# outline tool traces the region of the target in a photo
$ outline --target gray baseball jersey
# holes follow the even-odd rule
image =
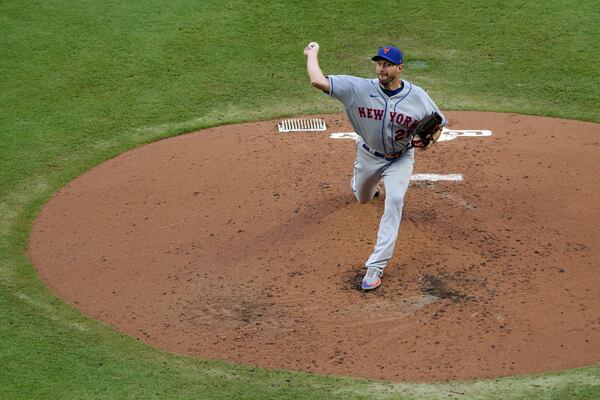
[[[414,160],[414,149],[404,152],[399,158],[387,159],[377,156],[366,150],[360,144],[361,140],[372,149],[385,154],[401,152],[409,147],[413,130],[420,120],[435,111],[441,115],[443,126],[447,123],[446,118],[424,90],[408,81],[403,80],[403,88],[391,98],[382,91],[378,79],[367,79],[344,75],[329,75],[330,88],[329,95],[339,100],[344,104],[349,120],[360,138],[356,148],[356,156],[351,186],[358,201],[364,203],[371,200],[376,190],[379,181],[383,180],[386,191],[384,212],[381,219],[376,244],[371,255],[365,263],[366,268],[373,267],[383,271],[392,256],[401,220],[404,195],[409,185],[409,180],[412,173]]]
[[[382,153],[388,154],[404,150],[411,141],[411,134],[418,121],[435,111],[442,116],[442,126],[447,123],[446,118],[424,90],[418,86],[402,79],[403,89],[394,96],[388,97],[382,90],[377,79],[368,79],[345,75],[328,75],[330,86],[329,95],[341,101],[344,105],[349,119],[356,132],[369,147]]]

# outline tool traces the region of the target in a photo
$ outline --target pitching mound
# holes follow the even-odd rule
[[[380,196],[367,205],[358,205],[348,187],[354,159],[354,141],[331,139],[329,134],[352,131],[344,116],[326,115],[327,132],[278,134],[275,121],[220,127],[160,141],[122,154],[80,176],[58,192],[40,213],[31,233],[29,254],[42,279],[57,295],[87,315],[158,348],[174,352],[266,367],[393,380],[428,381],[503,376],[569,368],[600,362],[600,282],[599,265],[600,128],[599,124],[507,114],[450,112],[450,129],[489,129],[492,137],[458,137],[417,154],[415,174],[462,174],[463,181],[414,181],[407,193],[403,220],[395,254],[385,273],[382,287],[368,294],[357,290],[363,263],[372,250],[384,201]]]

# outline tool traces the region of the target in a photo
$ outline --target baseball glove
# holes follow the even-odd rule
[[[428,149],[438,140],[442,132],[442,125],[441,127],[442,118],[437,112],[433,112],[432,114],[422,119],[416,126],[413,131],[412,144],[413,147],[423,149]]]

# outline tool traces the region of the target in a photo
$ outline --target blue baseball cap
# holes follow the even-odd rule
[[[397,48],[393,46],[387,46],[379,49],[376,55],[371,60],[376,61],[382,59],[386,60],[393,64],[403,64],[403,55],[401,51]]]

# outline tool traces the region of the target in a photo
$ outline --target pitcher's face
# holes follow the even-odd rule
[[[377,76],[379,81],[382,86],[387,86],[391,83],[395,81],[399,81],[401,72],[404,64],[393,64],[386,60],[379,59],[381,60],[377,60],[376,69]]]

